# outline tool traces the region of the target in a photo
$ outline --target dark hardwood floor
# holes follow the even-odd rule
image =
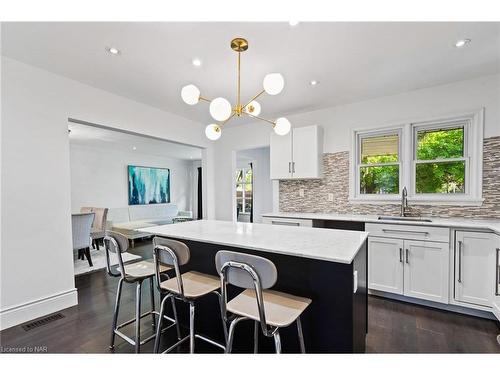
[[[500,353],[500,346],[495,339],[500,330],[497,322],[371,296],[369,296],[369,333],[367,337],[367,353]],[[104,270],[76,277],[79,302],[78,306],[62,310],[64,318],[25,332],[21,326],[13,327],[0,332],[0,349],[4,352],[16,348],[22,352],[24,348],[38,348],[40,352],[59,353],[108,353],[112,313],[118,279],[109,277]],[[134,315],[134,285],[125,284],[123,290],[120,320],[132,319]],[[135,248],[129,251],[147,258],[152,258],[152,246],[149,240],[138,242]],[[133,353],[133,347],[118,337],[116,339],[115,353]],[[197,340],[197,352],[221,353],[220,350]],[[148,335],[152,332],[151,319],[143,319],[141,324],[144,335]],[[143,288],[143,311],[149,310],[149,288]],[[162,344],[165,347],[176,338],[173,331],[165,335]],[[142,353],[152,353],[153,342],[149,342],[142,347]],[[124,330],[128,335],[133,336],[133,324]],[[187,352],[187,342],[177,350]]]

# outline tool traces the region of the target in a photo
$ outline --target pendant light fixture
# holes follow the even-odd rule
[[[291,124],[286,118],[281,117],[273,121],[260,117],[261,105],[255,100],[265,93],[269,95],[277,95],[284,89],[284,77],[279,73],[270,73],[265,76],[263,82],[263,90],[258,93],[254,96],[245,104],[241,101],[240,88],[240,77],[241,53],[248,49],[248,41],[242,38],[236,38],[231,41],[231,47],[237,54],[237,92],[236,105],[233,107],[227,99],[220,97],[211,100],[202,96],[199,89],[195,85],[191,84],[183,87],[181,91],[181,96],[184,102],[189,105],[195,105],[200,101],[204,101],[209,103],[209,111],[213,119],[218,122],[209,124],[205,130],[206,137],[212,140],[216,140],[221,137],[222,127],[231,119],[235,116],[247,116],[270,123],[277,135],[285,135],[291,130]]]

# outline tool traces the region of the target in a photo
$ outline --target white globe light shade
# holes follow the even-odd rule
[[[215,124],[211,124],[207,126],[205,130],[205,133],[208,139],[215,141],[221,137],[221,129],[219,125]]]
[[[191,85],[184,86],[181,91],[181,96],[184,102],[189,105],[194,105],[198,103],[200,96],[200,91],[195,85],[189,84]]]
[[[284,135],[288,134],[291,128],[291,125],[287,118],[282,117],[277,119],[274,128],[275,133],[279,135]]]
[[[256,101],[251,101],[245,108],[245,112],[255,116],[258,116],[261,112],[261,105]]]
[[[228,119],[231,115],[232,109],[230,102],[224,98],[220,97],[214,99],[210,104],[209,110],[211,115],[215,120],[220,121],[224,121]]]
[[[276,95],[280,93],[283,89],[284,87],[284,79],[282,75],[278,73],[270,73],[272,74],[267,74],[264,78],[263,83],[263,87],[267,94],[272,95]]]

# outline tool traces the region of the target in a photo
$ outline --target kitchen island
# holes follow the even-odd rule
[[[367,232],[298,227],[291,227],[209,220],[196,221],[139,229],[143,232],[185,242],[191,250],[191,261],[183,267],[182,272],[193,270],[215,275],[215,253],[220,250],[230,250],[263,256],[274,262],[278,271],[278,281],[272,289],[312,299],[312,303],[303,314],[302,319],[306,351],[310,353],[341,353],[364,352],[367,329]],[[223,337],[217,300],[207,296],[197,307],[196,330],[221,341]],[[238,328],[235,335],[234,348],[235,352],[251,352],[253,347],[253,323],[244,321]],[[281,330],[283,353],[298,353],[299,349],[296,327],[292,325]],[[273,352],[273,339],[260,338],[259,343],[259,352]],[[181,323],[187,325],[187,310],[179,305]],[[232,287],[229,291],[231,298],[241,291]]]

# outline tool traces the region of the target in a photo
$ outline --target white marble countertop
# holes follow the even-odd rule
[[[229,246],[295,256],[322,260],[348,264],[352,262],[357,253],[367,239],[368,232],[302,227],[277,226],[265,224],[247,223],[211,220],[200,220],[145,228],[140,228],[141,232],[183,240],[189,240],[217,244]]]
[[[378,220],[378,215],[331,214],[319,213],[300,213],[278,212],[276,213],[268,213],[261,215],[264,217],[290,218],[301,219],[321,220],[344,221],[350,221],[376,223],[396,224],[445,227],[454,228],[460,228],[479,229],[490,230],[500,235],[500,220],[467,219],[465,218],[453,218],[425,217],[423,218],[433,220],[429,222],[401,221],[387,220]]]

